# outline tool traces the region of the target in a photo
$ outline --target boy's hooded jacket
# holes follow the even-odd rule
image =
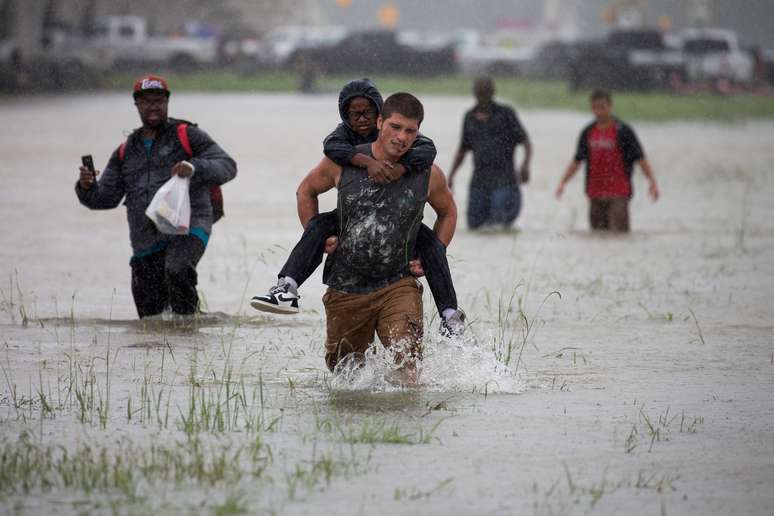
[[[340,116],[343,121],[324,139],[324,154],[330,159],[341,166],[349,166],[353,157],[357,152],[355,146],[375,141],[378,135],[378,130],[374,129],[366,138],[362,136],[349,126],[347,113],[349,102],[356,97],[364,97],[371,101],[379,114],[382,112],[383,98],[373,82],[368,79],[361,79],[348,82],[341,90],[338,103]],[[419,133],[411,149],[401,158],[400,163],[404,165],[408,171],[424,171],[432,165],[436,156],[436,149],[432,140]]]

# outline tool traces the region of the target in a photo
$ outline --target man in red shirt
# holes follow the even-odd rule
[[[591,108],[596,120],[583,129],[580,136],[575,157],[566,170],[556,191],[556,197],[560,198],[567,183],[577,171],[583,161],[586,161],[586,193],[590,200],[590,225],[593,230],[610,230],[620,232],[629,232],[629,201],[632,195],[631,175],[635,164],[639,164],[649,182],[649,194],[654,201],[658,199],[659,191],[650,165],[632,128],[612,115],[612,100],[609,92],[602,90],[594,90],[591,95]]]

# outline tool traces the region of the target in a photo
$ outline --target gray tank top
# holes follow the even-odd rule
[[[421,222],[429,188],[430,170],[408,173],[395,182],[379,184],[369,179],[367,170],[349,165],[343,169],[338,187],[338,208],[339,242],[336,252],[326,260],[323,281],[333,289],[350,293],[368,293],[384,287],[410,274],[408,264],[413,256],[416,238]],[[356,147],[358,152],[372,156],[370,143]]]

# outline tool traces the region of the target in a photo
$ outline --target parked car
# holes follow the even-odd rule
[[[669,86],[674,74],[681,75],[685,72],[682,53],[679,47],[669,44],[662,33],[655,29],[620,29],[612,32],[603,41],[595,41],[579,44],[570,72],[570,84],[573,89],[589,87],[604,87],[614,89],[637,89],[644,90]]]
[[[98,73],[113,64],[106,52],[90,47],[82,38],[72,37],[58,30],[44,33],[41,47],[23,56],[21,50],[14,39],[0,40],[0,90],[11,90],[22,87],[25,91],[44,91],[48,89],[65,90],[94,83]]]
[[[380,73],[418,75],[428,75],[448,73],[454,73],[456,69],[454,50],[450,45],[443,48],[422,50],[401,44],[397,41],[395,31],[361,31],[350,34],[336,44],[312,48],[299,49],[292,54],[289,63],[298,68],[313,66],[320,73]]]
[[[759,51],[759,57],[761,61],[760,65],[761,67],[761,79],[771,85],[774,85],[774,49],[763,49]]]
[[[742,85],[748,85],[753,82],[755,71],[755,60],[753,55],[740,47],[736,34],[732,30],[703,28],[704,29],[686,29],[681,33],[682,45],[685,61],[685,77],[688,82],[711,82],[723,79]]]
[[[468,75],[486,74],[493,75],[505,75],[516,76],[524,74],[534,55],[535,48],[524,46],[516,34],[512,31],[499,31],[483,36],[476,31],[472,31],[464,37],[459,38],[455,46],[459,71]]]
[[[526,67],[526,72],[529,76],[542,79],[554,79],[565,80],[569,78],[572,71],[572,63],[577,59],[578,49],[578,44],[574,42],[556,41],[549,41],[539,47],[530,60]]]
[[[347,28],[336,26],[281,26],[270,31],[259,41],[258,61],[263,65],[269,67],[285,67],[290,65],[291,56],[303,49],[334,45],[341,41],[348,33]]]
[[[219,56],[219,45],[216,37],[192,37],[183,35],[165,36],[149,34],[147,19],[137,16],[105,16],[97,19],[95,28],[90,41],[93,46],[108,51],[115,65],[131,66],[141,64],[164,64],[180,68],[217,63]]]

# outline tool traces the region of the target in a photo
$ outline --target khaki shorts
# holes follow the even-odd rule
[[[622,197],[616,198],[602,198],[590,199],[590,209],[589,214],[590,224],[591,230],[607,230],[621,232],[628,232],[630,228],[629,219],[629,198]]]
[[[401,344],[401,350],[394,349],[397,363],[403,363],[407,356],[416,361],[421,358],[421,342],[423,334],[422,287],[414,277],[406,277],[376,291],[365,294],[350,294],[328,288],[323,297],[327,321],[326,354],[325,359],[327,367],[332,371],[339,361],[352,353],[363,354],[374,340],[375,333],[385,347],[391,348],[396,344]]]

